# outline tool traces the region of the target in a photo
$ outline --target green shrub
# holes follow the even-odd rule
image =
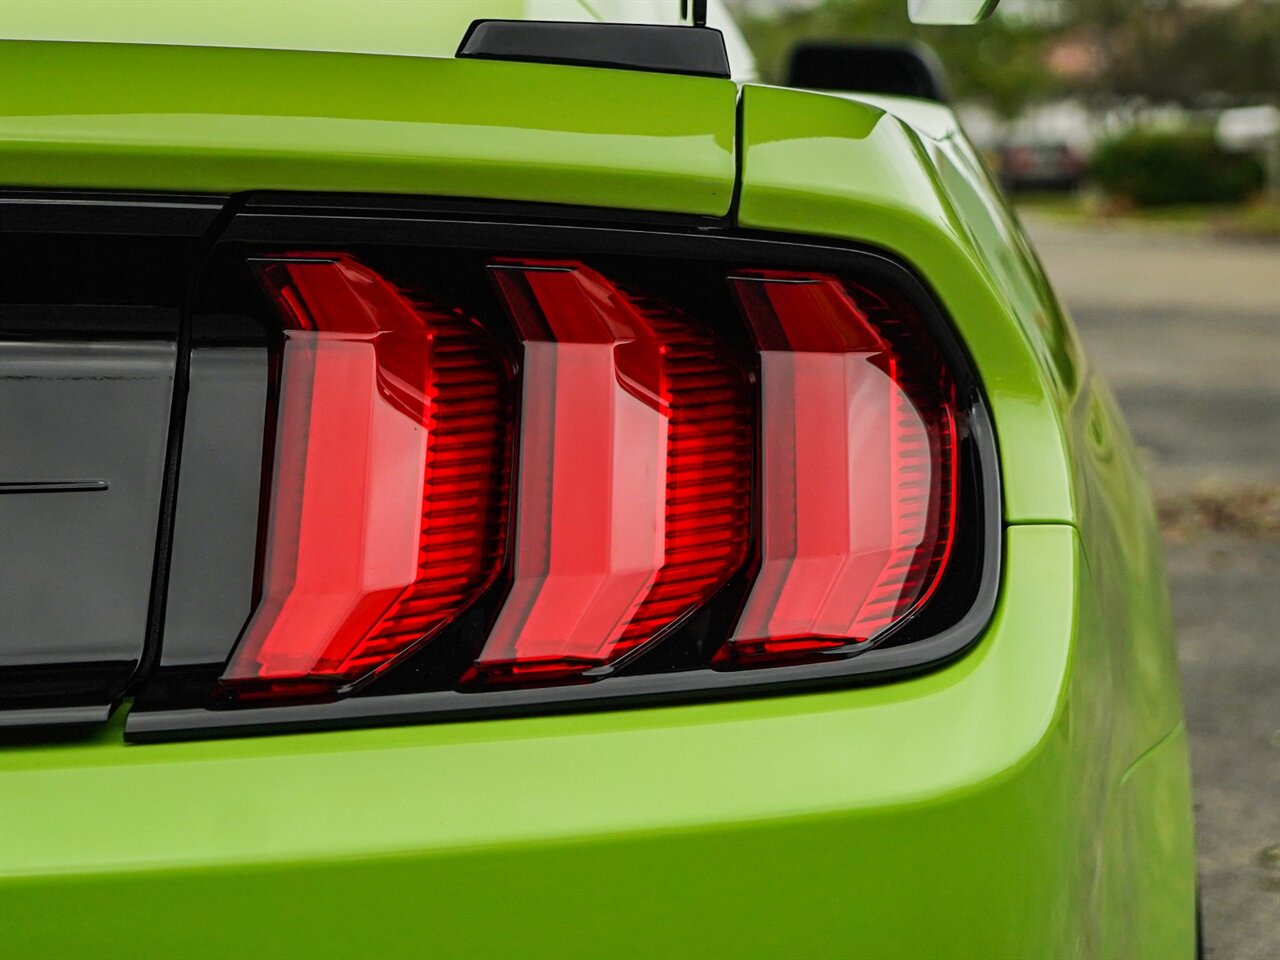
[[[1261,162],[1251,155],[1225,152],[1216,142],[1210,131],[1198,130],[1163,132],[1137,130],[1103,142],[1096,148],[1090,166],[1091,177],[1107,192],[1141,207],[1191,203],[1233,203],[1245,200],[1264,185],[1265,175]]]

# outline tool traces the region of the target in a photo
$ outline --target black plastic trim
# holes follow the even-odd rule
[[[973,365],[931,293],[907,267],[881,251],[835,241],[739,231],[700,223],[694,228],[660,229],[630,220],[625,212],[590,211],[593,221],[565,224],[548,221],[536,207],[524,220],[439,215],[439,201],[404,198],[338,198],[277,194],[247,198],[221,240],[276,245],[434,247],[483,250],[572,251],[578,256],[611,255],[723,262],[733,266],[785,265],[853,272],[890,283],[912,302],[953,364],[962,390],[978,496],[971,509],[978,514],[980,567],[971,603],[951,625],[928,636],[906,642],[918,616],[909,616],[856,655],[826,662],[738,671],[699,669],[665,673],[615,675],[597,684],[463,693],[452,690],[378,695],[375,686],[361,695],[325,703],[239,708],[171,708],[163,703],[149,708],[144,690],[127,719],[126,740],[144,742],[564,712],[642,707],[656,704],[777,695],[884,680],[935,668],[957,657],[979,638],[991,619],[998,593],[1003,551],[1001,489],[994,431]]]
[[[513,201],[476,198],[428,197],[402,195],[329,194],[319,195],[286,191],[263,191],[243,196],[233,228],[238,228],[246,216],[266,215],[344,218],[435,219],[447,221],[503,224],[544,223],[560,226],[587,226],[600,225],[635,228],[649,227],[682,232],[721,231],[730,225],[731,214],[724,216],[662,212],[527,201]],[[245,238],[233,230],[221,238],[225,240]]]
[[[940,61],[928,46],[915,42],[862,42],[807,40],[795,45],[790,56],[786,86],[805,89],[845,91],[914,97],[945,104],[950,103],[946,73]]]
[[[163,250],[167,255],[148,267],[168,284],[182,285],[195,265],[182,253],[190,241],[209,233],[228,200],[226,196],[148,192],[66,191],[0,188],[0,235],[17,249],[26,250],[34,244],[61,251],[69,245],[68,262],[78,265],[90,250],[140,247],[148,251]],[[90,271],[67,290],[64,276],[36,291],[33,298],[6,303],[0,331],[6,339],[59,342],[89,339],[131,340],[140,338],[176,344],[179,322],[163,284],[136,290],[130,285],[122,302],[61,301],[97,291],[95,275]],[[56,734],[106,723],[136,673],[138,658],[76,664],[57,663],[5,668],[1,673],[0,729],[50,731]],[[113,488],[107,479],[72,477],[25,478],[0,483],[0,494],[53,494],[100,493]],[[13,694],[34,680],[58,690],[33,697]],[[10,265],[13,271],[4,281],[29,278],[29,264]],[[163,502],[165,478],[160,481]]]
[[[0,481],[0,494],[52,493],[105,491],[109,489],[109,481],[100,480],[41,480],[19,481]]]
[[[6,233],[74,233],[137,236],[199,237],[207,231],[227,201],[226,196],[92,192],[53,192],[8,189],[0,191],[0,220]]]
[[[114,703],[79,706],[64,706],[37,708],[21,708],[0,711],[0,730],[10,731],[34,728],[96,726],[107,722],[114,708]]]
[[[219,206],[200,234],[200,247],[187,274],[177,341],[177,353],[169,420],[160,509],[158,518],[150,597],[142,654],[126,688],[133,689],[150,676],[160,656],[174,538],[174,527],[187,404],[190,387],[190,368],[192,343],[191,316],[196,280],[201,265],[238,209],[238,203],[228,202]]]
[[[722,32],[705,26],[676,26],[644,24],[480,19],[471,23],[455,55],[464,58],[545,63],[724,78],[730,78],[730,67]]]

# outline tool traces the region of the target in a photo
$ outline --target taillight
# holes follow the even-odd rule
[[[207,518],[235,504],[236,536],[178,525],[175,584],[218,583],[219,620],[199,633],[188,603],[171,606],[156,672],[132,708],[129,728],[141,737],[187,730],[396,722],[803,689],[925,667],[964,649],[988,623],[999,584],[1000,495],[993,434],[966,356],[919,280],[887,258],[794,241],[595,226],[462,221],[377,207],[362,214],[283,215],[288,199],[276,197],[222,245],[192,299],[191,343],[254,359],[216,392],[192,390],[184,444],[178,516]],[[235,496],[213,492],[206,476],[227,434],[262,430],[261,400],[240,402],[234,428],[225,407],[248,377],[268,398],[263,465],[240,465]],[[302,236],[333,238],[351,246],[334,253],[284,253]]]
[[[730,281],[760,351],[762,459],[762,528],[759,569],[737,624],[715,657],[717,664],[743,666],[811,659],[833,650],[851,652],[924,602],[939,580],[954,539],[957,473],[956,396],[951,374],[908,307],[832,276],[774,271],[735,277]]]
[[[450,623],[494,581],[503,558],[508,487],[509,410],[506,367],[497,343],[470,316],[395,285],[351,257],[308,255],[254,262],[255,271],[275,302],[284,329],[260,601],[223,676],[223,684],[240,697],[312,694],[346,686],[382,669]]]
[[[476,320],[394,285],[348,255],[257,261],[256,270],[277,304],[285,325],[262,599],[222,680],[241,697],[321,693],[358,682],[437,633],[496,581],[507,541],[510,419],[502,349]],[[580,682],[612,673],[709,602],[749,560],[757,418],[745,368],[722,339],[673,307],[622,287],[579,261],[498,261],[488,267],[522,352],[518,466],[509,590],[477,657],[458,683],[465,688]],[[924,602],[939,581],[954,539],[957,468],[954,382],[909,308],[831,275],[769,271],[732,275],[729,282],[759,355],[760,518],[753,577],[734,626],[711,660],[720,669],[796,662],[853,652]]]
[[[463,683],[489,685],[575,681],[603,674],[663,636],[717,592],[745,561],[750,533],[752,458],[751,410],[745,373],[723,344],[691,320],[656,300],[629,293],[582,263],[541,261],[494,265],[492,273],[523,345],[523,395],[512,587],[482,651]]]

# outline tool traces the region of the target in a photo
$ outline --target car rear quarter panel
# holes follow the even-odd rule
[[[1078,733],[1093,752],[1075,772],[1081,797],[1090,797],[1098,829],[1080,835],[1108,850],[1077,881],[1095,885],[1101,908],[1094,942],[1058,945],[1064,953],[1109,956],[1186,956],[1190,951],[1194,869],[1187,757],[1162,549],[1152,503],[1132,439],[1109,391],[1090,365],[1025,236],[949,110],[911,100],[850,97],[750,86],[744,89],[743,179],[738,221],[744,227],[825,235],[886,249],[910,263],[943,302],[982,376],[993,415],[1001,456],[1005,520],[1011,524],[1068,523],[1077,529],[1082,550],[1081,585],[1091,596],[1087,643],[1078,641],[1072,685],[1089,685],[1079,693]],[[1155,809],[1166,815],[1145,823],[1138,811]]]
[[[1088,364],[1028,242],[947,109],[881,97],[878,106],[858,99],[749,85],[744,90],[744,156],[739,221],[745,227],[825,235],[872,245],[908,261],[942,301],[981,375],[994,420],[1000,450],[1005,521],[1010,524],[1060,522],[1077,526],[1100,595],[1104,628],[1114,640],[1110,655],[1117,696],[1109,703],[1120,737],[1112,746],[1129,763],[1180,723],[1181,709],[1161,545],[1150,498],[1133,443],[1106,386]]]

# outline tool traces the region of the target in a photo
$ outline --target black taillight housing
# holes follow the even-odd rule
[[[188,613],[129,717],[128,736],[146,739],[643,704],[841,685],[923,668],[955,655],[976,638],[992,612],[1000,559],[999,484],[991,426],[968,357],[928,292],[906,268],[872,251],[708,229],[706,224],[564,224],[555,214],[478,218],[447,210],[366,208],[351,199],[265,197],[252,202],[229,225],[198,282],[190,329],[194,351],[238,350],[263,356],[263,401],[227,412],[260,437],[256,497],[231,497],[184,465],[220,436],[200,410],[187,437],[175,516],[176,543],[197,541],[213,515],[252,517],[254,535],[212,559],[175,546],[169,604],[190,609],[177,584],[241,577],[234,634],[227,615],[193,643]],[[214,512],[195,498],[226,499]]]

